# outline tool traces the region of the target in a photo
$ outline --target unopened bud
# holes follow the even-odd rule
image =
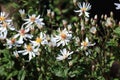
[[[106,21],[107,17],[107,14],[105,14],[104,18]]]
[[[47,16],[50,17],[51,17],[51,10],[49,9],[47,9]]]
[[[113,16],[113,12],[111,10],[110,15],[112,18]]]
[[[52,10],[51,15],[51,17],[54,18],[55,14]]]
[[[95,69],[95,65],[92,65],[92,71],[96,70]]]
[[[77,0],[73,0],[73,3],[76,7],[77,4]]]
[[[94,17],[94,20],[97,20],[98,18],[98,16],[96,14]]]
[[[102,20],[104,16],[104,15],[102,13],[101,18]]]
[[[71,30],[72,27],[70,23],[68,26],[68,30]]]
[[[69,64],[70,68],[73,64],[72,61],[70,61]]]
[[[62,20],[63,26],[66,27],[67,25],[67,21],[66,20]]]

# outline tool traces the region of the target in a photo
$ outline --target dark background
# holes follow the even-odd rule
[[[116,21],[120,21],[120,10],[116,10],[115,7],[117,7],[113,4],[116,3],[120,3],[119,0],[89,0],[90,4],[92,5],[92,9],[90,11],[90,16],[93,17],[96,13],[100,19],[100,16],[103,14],[107,14],[109,17],[110,12],[112,11],[114,14],[114,18]]]

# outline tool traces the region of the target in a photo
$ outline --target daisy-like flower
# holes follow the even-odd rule
[[[39,26],[43,26],[45,24],[41,21],[43,21],[43,18],[40,18],[40,15],[36,16],[34,13],[31,17],[30,15],[28,19],[23,19],[26,21],[23,25],[23,26],[26,25],[28,25],[25,27],[31,29],[31,25],[35,25],[34,24],[38,26],[39,29],[39,27],[42,28]]]
[[[39,37],[37,37],[35,41],[31,41],[31,44],[32,42],[34,46],[38,46],[39,48],[40,44],[45,45],[43,44],[48,44],[48,42],[46,38],[46,35],[45,34],[41,32]]]
[[[96,31],[96,27],[92,27],[91,29],[90,27],[90,32],[94,34],[96,34],[97,30]]]
[[[8,33],[8,29],[12,30],[16,30],[15,29],[9,22],[4,22],[0,24],[0,35],[2,39],[2,36],[4,40],[5,39]]]
[[[64,46],[68,44],[68,41],[69,43],[72,36],[71,32],[72,33],[71,31],[67,31],[66,27],[65,29],[61,31],[60,28],[58,29],[59,35],[56,35],[55,37],[57,44],[57,46],[60,46],[62,43],[62,46]]]
[[[9,15],[4,12],[1,12],[0,15],[0,23],[5,22],[11,22],[12,20],[11,19],[7,19],[8,16]]]
[[[90,3],[85,3],[84,1],[83,4],[79,3],[77,4],[80,9],[81,10],[75,10],[75,12],[79,12],[79,16],[86,15],[84,16],[89,17],[89,12],[86,11],[88,11],[92,8],[91,7]]]
[[[5,45],[9,47],[7,48],[12,48],[12,46],[20,47],[20,45],[16,40],[15,38],[10,38],[12,39],[6,39],[7,43]]]
[[[116,8],[117,10],[120,9],[120,3],[114,3],[114,5],[118,6]]]
[[[81,49],[87,50],[86,49],[88,48],[86,47],[93,46],[95,45],[95,43],[91,44],[91,41],[90,43],[87,37],[86,37],[85,41],[82,41],[81,45]]]
[[[7,30],[7,29],[14,30],[16,29],[8,22],[4,22],[0,24],[0,31],[4,31],[3,32]]]
[[[24,46],[25,50],[16,51],[19,53],[22,53],[22,55],[27,55],[28,53],[29,57],[29,61],[34,57],[37,55],[39,55],[39,51],[38,53],[39,48],[37,46],[37,48],[30,44],[29,45],[25,44]]]
[[[55,58],[59,61],[63,60],[67,58],[70,59],[70,55],[73,54],[73,50],[72,52],[67,51],[65,47],[63,50],[60,50],[61,53],[62,54],[57,56],[59,57]]]
[[[17,30],[18,34],[14,35],[14,38],[19,38],[18,41],[18,43],[23,44],[25,42],[22,40],[26,40],[28,37],[30,39],[34,36],[30,34],[28,34],[29,30],[30,29],[24,29],[22,26],[21,28],[18,32]]]

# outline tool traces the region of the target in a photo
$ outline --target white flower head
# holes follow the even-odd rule
[[[93,46],[95,45],[95,43],[91,44],[88,39],[87,36],[84,42],[83,40],[81,44],[81,49],[87,50],[86,49],[88,48],[86,47]]]
[[[80,9],[81,10],[75,10],[75,12],[79,12],[79,16],[86,15],[84,16],[89,17],[89,12],[86,11],[88,11],[92,8],[91,7],[90,3],[88,3],[82,2],[84,3],[79,3],[77,4]]]
[[[48,42],[46,38],[46,35],[45,34],[41,32],[39,37],[37,37],[35,41],[31,41],[31,44],[32,42],[34,46],[40,46],[40,44],[44,45],[49,43]]]
[[[63,60],[67,58],[70,59],[70,55],[73,54],[73,50],[72,52],[67,51],[65,47],[63,50],[60,50],[61,53],[62,54],[57,56],[59,57],[55,58],[59,61]]]
[[[22,44],[25,42],[22,40],[26,40],[28,37],[30,39],[34,36],[30,34],[28,34],[29,30],[30,29],[25,29],[22,27],[18,32],[18,34],[14,35],[14,38],[19,38],[18,41],[21,45]]]
[[[28,44],[30,45],[25,44],[24,46],[24,50],[17,51],[19,52],[17,53],[22,53],[22,55],[27,55],[28,53],[29,57],[29,61],[34,57],[37,55],[39,55],[39,50],[38,52],[39,48],[37,47],[32,46],[34,45]]]
[[[11,30],[15,30],[14,26],[12,25],[8,22],[4,22],[0,24],[0,30],[4,32],[6,30],[10,29]]]
[[[68,44],[68,41],[69,43],[72,36],[71,32],[72,34],[72,32],[67,30],[65,27],[65,29],[61,31],[60,28],[58,29],[59,35],[56,35],[55,37],[57,44],[57,46],[61,46],[60,45],[64,46]]]
[[[0,23],[5,22],[11,22],[12,20],[11,19],[7,19],[8,16],[9,15],[4,12],[1,12],[0,15]]]
[[[20,47],[20,45],[16,40],[15,38],[10,38],[12,39],[6,39],[7,43],[5,45],[9,47],[7,48],[12,48],[12,46]]]
[[[117,10],[120,9],[120,3],[114,3],[114,5],[118,6],[116,8]]]
[[[23,26],[26,25],[26,28],[30,28],[32,27],[30,26],[36,24],[34,25],[38,26],[38,28],[42,28],[40,27],[44,25],[45,24],[41,21],[43,21],[43,18],[40,18],[40,15],[36,16],[36,14],[32,14],[31,17],[30,15],[28,19],[23,19],[26,21],[23,25]]]

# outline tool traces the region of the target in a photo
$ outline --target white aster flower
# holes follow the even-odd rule
[[[81,49],[87,50],[86,49],[88,48],[86,47],[93,46],[95,45],[95,43],[91,44],[88,39],[87,36],[84,42],[83,40],[81,44]]]
[[[4,31],[3,32],[7,30],[7,29],[14,30],[16,29],[8,22],[4,22],[0,24],[0,31]]]
[[[63,50],[60,50],[61,54],[62,55],[58,55],[58,57],[56,59],[60,61],[66,59],[66,58],[70,59],[69,55],[70,56],[72,53],[73,55],[73,51],[71,52],[67,51],[65,47]]]
[[[120,3],[114,3],[114,5],[118,6],[116,8],[117,10],[120,9]]]
[[[26,29],[22,28],[18,31],[18,34],[14,35],[14,38],[19,38],[18,41],[18,43],[23,44],[25,42],[22,40],[26,40],[28,37],[30,39],[34,36],[30,34],[28,34],[29,30],[30,29]]]
[[[79,16],[86,15],[84,16],[89,17],[89,13],[86,11],[88,11],[92,8],[91,7],[90,3],[87,3],[83,2],[83,4],[79,3],[77,4],[80,9],[81,10],[75,10],[75,12],[79,12]]]
[[[96,31],[96,27],[92,27],[91,29],[90,27],[90,32],[94,34],[96,34],[97,30]]]
[[[11,26],[9,22],[4,22],[0,24],[0,38],[5,39],[6,38],[8,33],[8,29],[12,30],[16,30],[15,29],[12,25]]]
[[[24,46],[25,50],[21,50],[17,52],[20,53],[22,53],[22,55],[27,55],[28,53],[29,57],[29,61],[34,57],[37,55],[39,55],[39,51],[38,53],[39,48],[37,46],[37,48],[30,44],[28,45],[25,44]]]
[[[57,46],[61,46],[60,45],[64,46],[68,44],[68,41],[69,43],[72,36],[71,31],[67,31],[66,28],[65,29],[61,31],[62,30],[58,29],[59,35],[56,35],[55,37],[57,44]]]
[[[26,28],[30,28],[31,30],[31,25],[35,25],[34,24],[38,26],[38,28],[42,28],[40,27],[44,25],[45,24],[41,21],[43,21],[43,18],[40,18],[40,15],[36,16],[34,13],[31,17],[30,15],[28,19],[23,19],[26,21],[23,25],[23,26],[26,25],[27,25]]]
[[[15,38],[10,38],[12,39],[6,39],[7,43],[5,45],[9,47],[7,48],[12,48],[12,46],[20,47],[20,45],[16,40]]]
[[[1,12],[0,15],[0,23],[5,22],[11,22],[12,20],[11,19],[7,19],[8,16],[9,15],[4,12]]]
[[[32,42],[34,46],[40,46],[40,44],[45,45],[43,44],[48,44],[48,42],[46,38],[46,35],[45,34],[41,32],[39,37],[37,37],[35,41],[31,41],[31,44]]]

